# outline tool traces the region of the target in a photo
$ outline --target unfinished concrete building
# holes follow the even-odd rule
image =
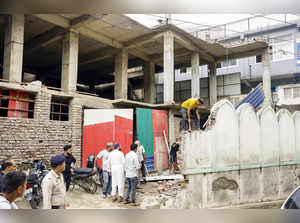
[[[229,47],[225,47],[219,44],[206,42],[193,36],[173,25],[166,24],[150,29],[123,15],[102,14],[86,15],[75,15],[41,14],[27,15],[16,14],[0,16],[0,80],[0,160],[8,156],[21,160],[40,158],[48,160],[51,155],[61,152],[64,144],[72,144],[74,153],[78,160],[82,162],[83,140],[83,110],[94,108],[102,109],[125,108],[143,108],[163,110],[167,111],[168,141],[173,142],[179,130],[178,123],[180,116],[180,105],[174,103],[174,69],[192,66],[192,97],[200,97],[199,65],[209,64],[209,98],[208,105],[213,105],[217,100],[216,63],[227,58],[239,58],[263,54],[264,68],[263,79],[265,90],[266,103],[271,103],[270,77],[268,45],[264,42],[258,40]],[[164,72],[164,104],[155,104],[155,76],[156,72]],[[136,67],[142,67],[141,72],[130,72]],[[142,89],[140,98],[136,94],[136,89]],[[134,123],[133,130],[133,140],[136,136]]]

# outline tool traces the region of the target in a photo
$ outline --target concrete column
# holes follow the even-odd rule
[[[193,53],[191,59],[192,74],[191,87],[191,96],[194,98],[199,98],[200,96],[200,70],[199,57],[199,53]]]
[[[216,68],[216,63],[213,63],[209,64],[209,91],[210,103],[210,107],[212,107],[217,101],[217,85]]]
[[[127,99],[128,91],[128,75],[127,71],[128,67],[128,53],[127,49],[122,49],[120,53],[115,57],[115,78],[114,97],[116,99]]]
[[[62,70],[61,87],[63,91],[76,91],[77,80],[78,72],[78,47],[79,37],[78,33],[77,33],[70,31],[64,36],[63,40],[62,53]]]
[[[173,103],[174,101],[174,37],[172,33],[173,32],[166,32],[164,35],[164,103]]]
[[[6,21],[5,29],[4,52],[4,61],[3,78],[10,81],[21,82],[22,80],[23,55],[24,41],[24,14],[15,14],[7,16]]]
[[[155,102],[156,95],[155,78],[155,64],[152,62],[145,62],[144,67],[144,100],[145,102],[154,104]]]
[[[270,58],[269,49],[266,49],[263,54],[262,58],[263,72],[263,88],[265,97],[264,101],[264,105],[267,106],[271,106],[272,104],[272,98],[271,85],[271,81],[270,64]]]

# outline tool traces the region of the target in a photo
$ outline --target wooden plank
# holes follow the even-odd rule
[[[168,180],[184,180],[184,176],[180,174],[175,174],[175,175],[159,176],[147,176],[146,179],[147,182],[161,181]]]

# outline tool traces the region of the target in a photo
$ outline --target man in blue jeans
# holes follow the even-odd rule
[[[105,150],[100,151],[96,158],[96,160],[94,164],[96,168],[97,161],[102,158],[103,182],[102,190],[103,192],[103,198],[110,196],[112,189],[112,178],[108,171],[108,165],[109,155],[112,150],[113,146],[113,144],[112,142],[108,142]]]
[[[137,154],[137,146],[136,144],[132,144],[131,146],[131,150],[130,152],[126,154],[125,161],[125,169],[126,177],[128,180],[128,188],[126,194],[125,200],[125,204],[129,204],[130,202],[130,192],[131,194],[131,198],[132,206],[138,206],[138,204],[136,202],[136,189],[138,182],[138,172],[140,168],[140,165]]]

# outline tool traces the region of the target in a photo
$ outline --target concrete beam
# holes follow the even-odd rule
[[[164,57],[164,54],[162,53],[158,53],[160,54],[153,54],[149,56],[150,60],[156,63],[157,64],[162,61],[163,61]],[[174,56],[175,58],[178,57],[189,55],[191,54],[191,51],[187,51],[186,49],[179,49],[175,51],[174,52]]]
[[[5,33],[4,44],[4,58],[3,79],[15,82],[22,82],[23,57],[24,37],[24,14],[13,14],[6,17]]]
[[[45,47],[50,44],[62,38],[62,36],[65,32],[66,31],[62,28],[60,27],[56,27],[54,28],[49,30],[43,33],[36,36],[30,40],[26,42],[25,43],[24,53],[26,54],[30,54],[41,47]]]
[[[210,106],[211,108],[217,101],[217,84],[216,67],[216,63],[212,63],[210,64],[209,65],[209,90]]]
[[[127,99],[128,91],[128,76],[127,72],[128,68],[128,52],[126,49],[122,49],[120,53],[116,56],[115,61],[115,90],[114,88],[115,95],[114,99]]]
[[[172,32],[165,32],[164,35],[164,102],[165,104],[174,102],[174,36]]]
[[[33,16],[35,16],[43,20],[51,23],[64,28],[67,29],[73,29],[79,32],[80,34],[92,39],[100,42],[109,46],[116,48],[123,48],[124,46],[122,43],[116,40],[106,36],[103,34],[95,31],[83,25],[78,26],[78,24],[77,23],[75,27],[72,27],[72,22],[69,20],[59,15],[49,14],[33,14]],[[129,51],[131,54],[135,56],[140,58],[140,54],[137,55],[134,51]]]
[[[144,100],[146,103],[150,103],[154,104],[155,102],[156,95],[155,76],[155,64],[152,62],[146,62],[144,65]]]
[[[144,60],[145,61],[149,61],[151,60],[149,56],[147,54],[140,50],[136,48],[132,49],[131,50],[130,48],[129,53],[135,56]]]
[[[78,70],[78,46],[79,38],[78,34],[71,31],[69,31],[65,36],[63,40],[62,61],[62,70],[61,87],[63,91],[76,91],[77,80]]]
[[[262,55],[263,74],[263,78],[262,76],[263,82],[263,87],[265,99],[264,100],[264,105],[267,106],[271,106],[272,104],[272,98],[271,85],[271,81],[270,64],[270,54],[269,49],[266,49]]]
[[[37,49],[42,46],[44,47],[62,38],[64,33],[67,31],[63,28],[59,26],[57,26],[43,33],[38,35],[25,43],[25,53],[28,54],[32,53]],[[80,27],[80,26],[89,24],[97,20],[96,19],[96,18],[90,15],[85,15],[78,17],[70,21],[70,29],[75,29]]]
[[[217,57],[216,59],[216,63],[217,62],[225,61],[227,58],[227,56],[231,59],[237,59],[249,57],[258,55],[263,54],[263,53],[266,49],[265,46],[264,48],[253,50],[248,51],[239,53],[233,53],[229,48],[228,52],[229,51],[228,55],[221,57]]]
[[[187,49],[191,51],[198,52],[201,56],[205,58],[206,61],[211,62],[215,62],[215,58],[213,56],[206,52],[202,49],[194,44],[193,43],[192,41],[185,37],[179,35],[173,32],[174,37],[176,42],[177,42],[181,45]]]
[[[93,52],[86,55],[81,58],[80,59],[79,65],[81,66],[96,62],[102,60],[106,58],[113,57],[119,52],[120,52],[120,49],[111,47],[106,47]]]
[[[128,41],[124,43],[124,46],[127,48],[135,48],[140,46],[146,43],[151,42],[155,40],[163,37],[163,33],[149,33],[131,40]]]
[[[191,73],[192,78],[191,83],[191,94],[193,98],[197,98],[200,97],[200,60],[199,53],[193,53],[191,59],[192,75]]]

